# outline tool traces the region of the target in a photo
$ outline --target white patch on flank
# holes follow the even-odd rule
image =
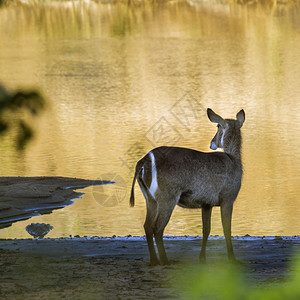
[[[149,152],[150,157],[152,166],[152,180],[151,184],[150,189],[149,191],[153,198],[155,198],[155,193],[158,187],[157,176],[157,172],[156,167],[154,154],[151,152]]]

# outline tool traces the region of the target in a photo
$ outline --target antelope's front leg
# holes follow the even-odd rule
[[[226,241],[226,242],[228,257],[229,260],[234,262],[236,261],[235,256],[233,250],[231,236],[231,224],[232,216],[233,204],[231,203],[225,203],[221,205],[221,214],[223,229]]]

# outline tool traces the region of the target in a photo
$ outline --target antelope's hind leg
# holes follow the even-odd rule
[[[169,261],[167,257],[165,249],[163,240],[163,236],[164,230],[169,221],[173,211],[179,199],[179,195],[176,199],[176,197],[170,197],[170,195],[166,197],[163,196],[163,194],[161,194],[155,198],[157,198],[157,205],[158,205],[156,222],[154,228],[154,235],[159,254],[160,260],[161,265],[165,265],[169,264]]]
[[[145,221],[144,226],[145,233],[147,241],[150,258],[150,265],[153,266],[159,264],[159,260],[158,260],[154,245],[153,237],[154,235],[154,228],[157,215],[157,204],[150,194],[148,194],[146,199],[147,205],[147,212]]]

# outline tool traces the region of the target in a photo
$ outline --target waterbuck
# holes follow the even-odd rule
[[[134,207],[134,188],[136,179],[146,200],[147,212],[144,227],[150,255],[150,264],[155,265],[159,263],[154,246],[153,237],[154,236],[160,259],[161,265],[168,264],[168,260],[163,243],[163,233],[166,226],[176,205],[186,208],[202,208],[203,236],[200,261],[205,262],[206,258],[206,245],[210,231],[211,215],[212,207],[220,205],[222,222],[229,260],[235,261],[231,238],[231,224],[233,204],[240,190],[242,176],[241,147],[241,134],[240,129],[245,121],[245,114],[243,109],[236,115],[236,119],[224,119],[208,108],[207,115],[211,122],[217,123],[217,132],[210,144],[211,149],[223,148],[224,152],[211,152],[207,153],[185,148],[163,146],[152,150],[137,163],[131,191],[130,204]]]

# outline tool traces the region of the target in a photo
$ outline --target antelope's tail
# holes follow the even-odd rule
[[[134,191],[135,183],[140,172],[144,165],[144,160],[145,156],[144,158],[137,162],[136,168],[135,170],[135,174],[133,180],[131,192],[130,201],[130,206],[133,207],[135,203],[134,195]]]

